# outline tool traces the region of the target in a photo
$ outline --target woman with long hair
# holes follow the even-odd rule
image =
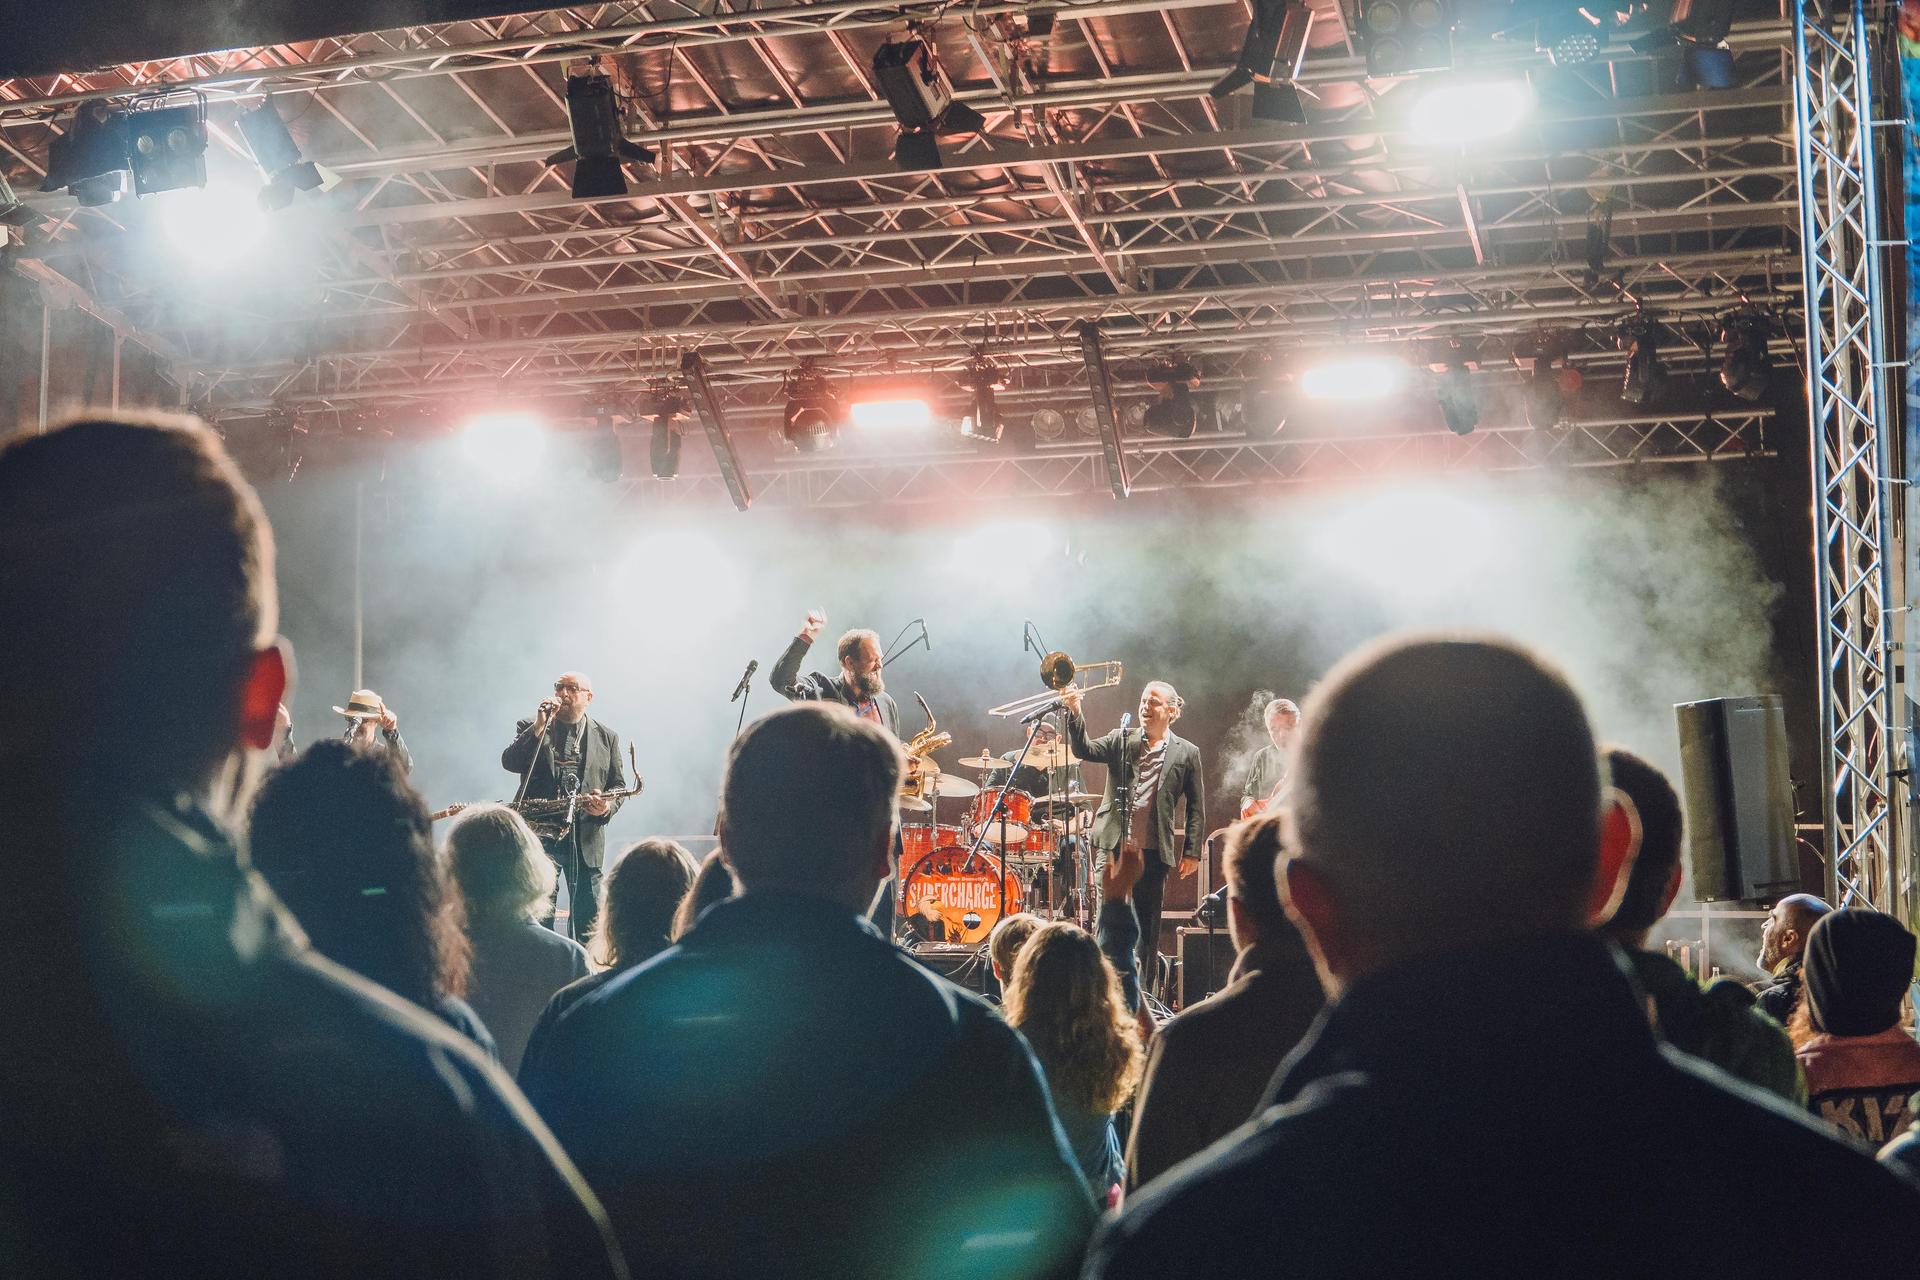
[[[625,971],[653,957],[671,945],[676,916],[695,883],[696,871],[690,852],[673,840],[655,837],[631,845],[607,871],[603,884],[601,911],[587,953],[603,970],[580,978],[552,992],[526,1040],[520,1067],[537,1061],[554,1024],[566,1010]]]
[[[464,900],[473,961],[468,999],[495,1037],[502,1063],[510,1072],[516,1070],[530,1034],[553,993],[590,972],[585,948],[539,923],[551,913],[558,880],[557,868],[521,815],[505,805],[493,804],[468,808],[446,833],[446,865]]]
[[[701,860],[691,888],[681,902],[672,922],[671,936],[676,941],[690,930],[701,914],[715,903],[732,897],[738,889],[731,870],[726,864],[720,850],[715,848]]]
[[[251,806],[248,837],[250,859],[322,955],[436,1014],[493,1054],[495,1045],[487,1028],[464,1001],[471,961],[459,896],[453,891],[432,846],[430,815],[388,752],[370,752],[340,741],[321,741],[266,777]]]
[[[1098,1196],[1111,1204],[1125,1180],[1122,1146],[1113,1117],[1130,1099],[1145,1066],[1136,1020],[1124,997],[1120,977],[1092,935],[1069,921],[1041,926],[1018,950],[1004,996],[1007,1020],[1025,1035],[1047,1077],[1057,1112],[1078,1163]]]

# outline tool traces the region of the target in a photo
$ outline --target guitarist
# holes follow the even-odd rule
[[[1131,895],[1140,923],[1139,953],[1143,978],[1150,980],[1155,970],[1164,884],[1168,871],[1176,866],[1183,877],[1196,872],[1204,822],[1204,786],[1201,753],[1195,744],[1170,732],[1185,703],[1169,683],[1154,680],[1143,687],[1139,705],[1139,728],[1120,728],[1090,741],[1081,710],[1082,691],[1071,686],[1062,691],[1068,743],[1074,755],[1084,761],[1106,765],[1105,794],[1096,814],[1093,844],[1105,856],[1127,843],[1142,849],[1145,867]],[[1184,843],[1177,839],[1175,829],[1176,808],[1184,800]]]
[[[586,715],[594,694],[588,676],[568,671],[555,680],[553,697],[543,700],[534,719],[518,721],[515,738],[502,753],[502,767],[523,777],[521,794],[515,799],[551,799],[578,793],[574,822],[556,838],[543,837],[541,842],[566,878],[570,896],[572,936],[583,942],[588,938],[598,910],[598,893],[605,848],[605,827],[623,802],[604,793],[627,789],[618,735],[610,728]]]
[[[1256,752],[1249,767],[1240,802],[1239,817],[1243,819],[1269,812],[1284,796],[1290,777],[1290,745],[1299,724],[1300,708],[1290,700],[1278,697],[1266,705],[1265,724],[1272,743]]]

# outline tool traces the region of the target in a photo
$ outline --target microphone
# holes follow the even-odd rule
[[[930,655],[931,649],[930,636],[924,619],[920,620],[921,634],[921,640],[927,651]]]
[[[1120,721],[1120,729],[1123,733],[1130,727],[1132,716],[1132,712],[1123,712]]]
[[[757,659],[750,660],[739,682],[735,688],[730,698],[730,702],[736,702],[747,693],[750,686],[750,682],[758,667]]]
[[[1056,698],[1050,702],[1041,705],[1022,718],[1020,723],[1024,725],[1033,723],[1058,710],[1062,709],[1065,705],[1064,700]]]

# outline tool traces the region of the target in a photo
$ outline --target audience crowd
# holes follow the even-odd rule
[[[1340,662],[1301,708],[1282,811],[1232,828],[1223,859],[1234,966],[1224,989],[1157,1026],[1140,993],[1139,849],[1125,843],[1102,858],[1093,931],[1024,914],[1000,921],[986,948],[1003,1003],[955,987],[876,930],[867,915],[889,873],[904,756],[892,735],[836,705],[800,702],[749,724],[728,753],[715,853],[648,838],[611,861],[587,948],[550,930],[557,871],[519,813],[495,804],[462,813],[439,844],[398,752],[330,741],[278,760],[292,656],[278,635],[273,540],[257,499],[211,432],[189,419],[85,420],[0,448],[0,811],[16,882],[2,898],[0,1274],[471,1277],[1104,1277],[1695,1272],[1910,1275],[1920,1214],[1920,1048],[1912,1024],[1915,936],[1895,917],[1795,894],[1764,923],[1759,992],[1724,977],[1703,988],[1649,941],[1682,888],[1683,811],[1670,780],[1639,754],[1598,746],[1578,693],[1542,656],[1494,638],[1390,637]],[[1779,1202],[1784,1170],[1799,1231],[1756,1229]]]

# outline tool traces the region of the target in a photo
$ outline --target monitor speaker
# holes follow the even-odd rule
[[[1688,854],[1695,898],[1700,901],[1754,901],[1782,896],[1800,890],[1787,739],[1782,699],[1773,695],[1716,699],[1677,705]]]
[[[1236,956],[1229,934],[1225,929],[1208,930],[1181,926],[1177,931],[1177,949],[1179,981],[1179,1007],[1183,1009],[1226,987]]]

